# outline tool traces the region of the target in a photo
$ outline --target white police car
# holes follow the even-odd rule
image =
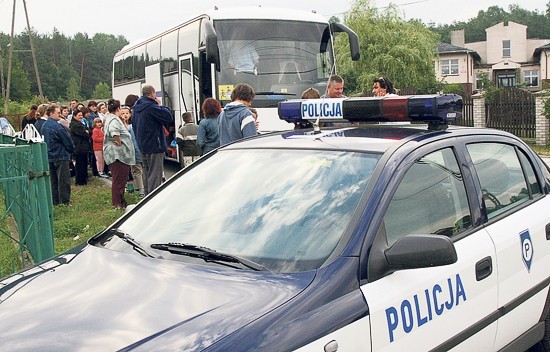
[[[493,130],[446,126],[445,121],[459,116],[462,104],[455,95],[283,102],[279,107],[281,118],[298,123],[303,117],[373,121],[433,121],[428,124],[351,126],[319,131],[301,130],[251,138],[220,148],[178,174],[89,243],[0,282],[0,342],[2,350],[243,351],[495,351],[524,350],[544,339],[541,349],[549,351],[550,219],[550,170],[526,144],[510,134]]]

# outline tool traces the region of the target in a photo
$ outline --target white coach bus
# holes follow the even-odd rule
[[[285,9],[254,7],[217,9],[196,17],[182,24],[139,43],[128,45],[115,55],[113,62],[112,90],[114,98],[124,101],[128,94],[140,95],[141,88],[145,83],[152,84],[165,105],[171,109],[175,118],[174,131],[182,124],[181,114],[187,111],[192,113],[197,123],[201,117],[201,104],[207,97],[214,97],[224,105],[229,102],[232,89],[237,83],[249,83],[257,93],[253,105],[258,111],[260,132],[290,129],[294,126],[279,120],[277,114],[278,102],[288,99],[300,98],[301,93],[309,87],[315,87],[323,94],[329,76],[335,73],[335,62],[333,48],[333,34],[339,32],[348,33],[352,60],[359,60],[359,44],[357,35],[347,27],[338,23],[329,24],[326,19],[316,13]],[[171,149],[169,157],[178,158],[178,153]]]

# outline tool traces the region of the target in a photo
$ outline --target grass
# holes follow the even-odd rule
[[[54,217],[54,254],[59,254],[84,242],[102,230],[123,214],[123,210],[115,209],[111,204],[111,190],[109,185],[96,178],[84,186],[72,186],[71,195],[71,206],[55,206],[53,211]],[[17,254],[17,244],[7,236],[0,232],[0,278],[22,268],[21,261]],[[17,237],[16,226],[12,224],[11,217],[7,217],[0,225],[0,230],[10,233],[12,237]],[[140,201],[136,193],[124,195],[128,204],[134,204]],[[0,215],[5,212],[3,199],[0,203]]]
[[[73,186],[71,196],[71,207],[59,206],[54,207],[54,250],[55,254],[62,253],[71,248],[85,241],[102,230],[123,214],[122,210],[114,208],[111,204],[111,192],[110,187],[98,179],[94,179],[85,186]],[[128,204],[136,204],[139,200],[136,194],[125,194]]]
[[[16,233],[16,228],[12,218],[7,215],[0,223],[0,277],[2,277],[16,271],[22,269],[21,259],[18,253],[18,249],[13,240],[9,237]],[[2,193],[0,200],[0,214],[4,214],[6,210]]]

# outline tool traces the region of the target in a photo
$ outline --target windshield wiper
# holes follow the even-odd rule
[[[117,228],[112,228],[110,232],[132,246],[135,251],[146,257],[154,258],[158,258],[158,256],[150,253],[150,252],[137,241],[131,237],[131,236]]]
[[[173,243],[159,243],[151,244],[151,248],[169,252],[173,254],[182,255],[199,258],[207,262],[213,262],[225,265],[227,265],[226,263],[238,263],[246,267],[256,271],[270,271],[267,268],[250,260],[229,254],[218,252],[212,249],[205,247],[182,243]],[[234,267],[236,266],[229,265],[229,266]]]

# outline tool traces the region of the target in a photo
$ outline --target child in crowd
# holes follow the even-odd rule
[[[120,117],[126,127],[128,128],[129,124],[129,121],[131,117],[131,111],[129,107],[123,106],[121,109],[121,113]]]
[[[92,140],[93,142],[93,151],[95,156],[98,173],[99,177],[108,178],[108,177],[104,172],[104,168],[103,145],[104,140],[103,123],[101,118],[95,118],[93,122]]]

